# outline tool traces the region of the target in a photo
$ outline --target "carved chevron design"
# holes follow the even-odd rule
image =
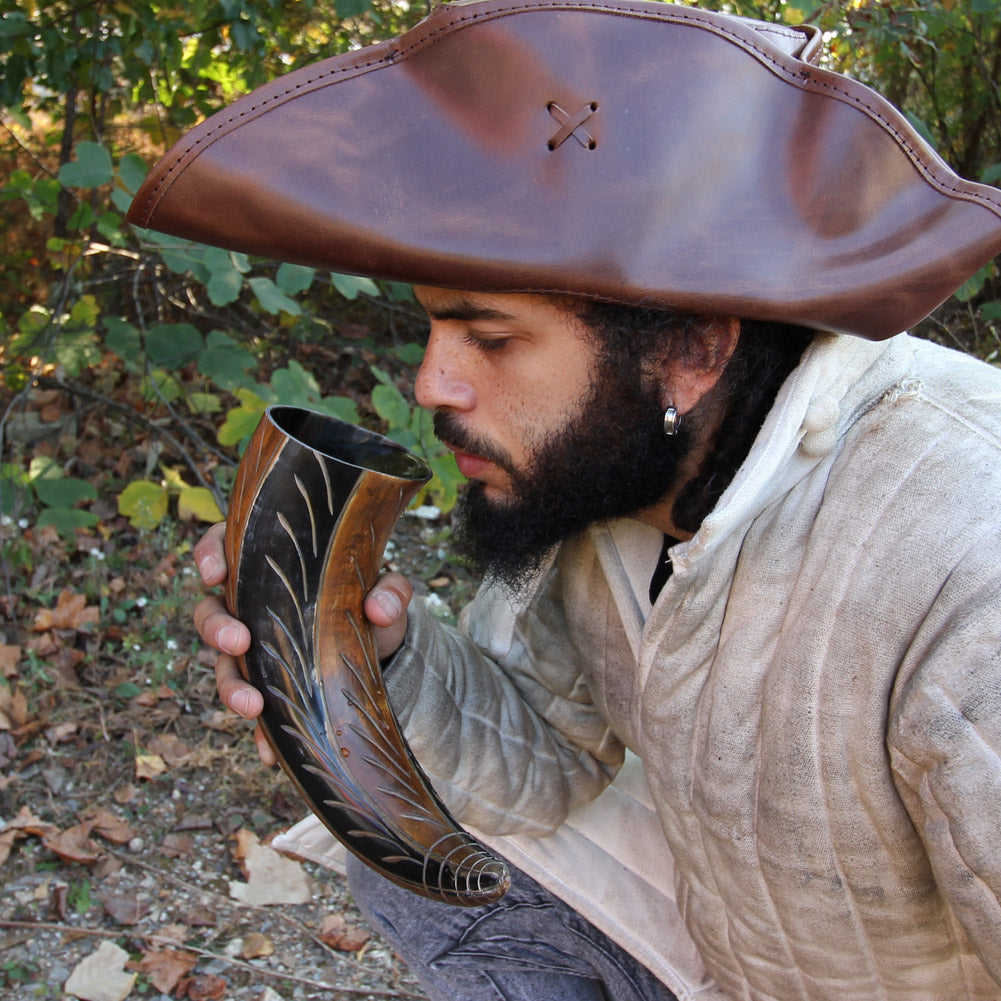
[[[433,898],[462,905],[481,904],[502,896],[509,882],[506,865],[465,833],[448,813],[407,746],[386,696],[372,634],[362,610],[363,599],[375,582],[386,541],[398,516],[428,475],[418,461],[385,438],[320,415],[285,407],[269,410],[240,465],[226,544],[231,560],[230,608],[249,625],[254,641],[241,665],[246,677],[264,693],[266,708],[261,722],[284,768],[331,832],[358,857],[400,885]]]

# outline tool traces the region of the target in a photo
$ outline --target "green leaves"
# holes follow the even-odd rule
[[[71,536],[76,528],[88,528],[98,523],[99,519],[94,513],[78,508],[79,504],[88,503],[97,499],[97,491],[90,482],[65,475],[59,464],[52,457],[42,456],[32,459],[26,479],[42,507],[37,519],[38,526],[52,525],[64,536]]]
[[[239,388],[252,386],[253,382],[249,375],[257,366],[257,361],[252,353],[232,338],[221,331],[213,330],[207,336],[204,350],[200,353],[198,361],[198,370],[210,382],[224,390],[233,392]]]
[[[377,381],[371,395],[372,404],[378,415],[388,425],[387,436],[404,447],[420,455],[429,464],[434,477],[414,499],[413,504],[431,503],[447,514],[456,503],[459,487],[463,480],[451,452],[444,448],[434,435],[432,414],[420,407],[410,405],[394,383],[389,373],[373,364],[370,369]]]
[[[158,324],[149,328],[146,334],[146,347],[151,363],[155,366],[171,372],[197,360],[203,348],[203,340],[201,334],[190,323],[176,323],[174,324]]]
[[[377,415],[389,424],[390,433],[410,427],[411,417],[411,408],[403,396],[393,383],[391,377],[383,370],[373,365],[371,371],[378,381],[372,392],[372,403]]]
[[[286,295],[293,296],[309,290],[315,277],[315,269],[307,267],[283,263],[279,267],[275,277],[275,283],[279,290]]]
[[[286,312],[294,316],[300,315],[302,311],[301,306],[294,300],[282,292],[275,282],[266,277],[256,277],[248,279],[248,284],[263,309],[269,313],[276,314]]]
[[[375,296],[379,295],[379,288],[371,278],[331,273],[330,278],[333,285],[342,296],[349,300],[354,300],[361,294]]]
[[[79,142],[76,147],[76,159],[72,162],[62,165],[57,176],[60,183],[68,187],[91,188],[99,187],[110,182],[113,176],[112,162],[109,151],[102,145],[91,142]]]
[[[242,292],[245,273],[251,268],[246,255],[234,253],[217,248],[205,248],[203,262],[210,272],[206,287],[210,301],[217,306],[224,306],[236,301]]]

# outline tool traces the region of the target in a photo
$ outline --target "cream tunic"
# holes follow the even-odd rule
[[[1001,999],[1001,372],[966,357],[903,335],[878,345],[849,337],[819,337],[784,386],[746,462],[695,538],[671,550],[675,570],[653,608],[645,594],[661,540],[650,529],[628,519],[597,527],[563,546],[534,594],[516,608],[485,587],[464,615],[461,632],[444,629],[415,607],[408,642],[387,676],[392,698],[413,750],[458,815],[644,960],[680,997],[832,1001]],[[619,768],[626,748],[641,761],[649,795],[635,775],[592,803]]]

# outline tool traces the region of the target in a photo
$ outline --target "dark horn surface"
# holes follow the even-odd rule
[[[328,416],[290,407],[273,407],[266,412],[240,464],[231,501],[226,540],[230,573],[227,589],[228,609],[251,628],[252,646],[240,664],[245,677],[265,694],[262,725],[283,767],[329,830],[355,855],[394,882],[423,895],[454,904],[473,906],[500,898],[510,882],[506,865],[461,829],[438,798],[405,741],[386,696],[371,630],[361,607],[375,581],[387,539],[405,506],[430,475],[422,462],[388,439]]]

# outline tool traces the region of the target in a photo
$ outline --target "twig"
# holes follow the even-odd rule
[[[186,448],[172,433],[156,422],[147,418],[131,407],[82,387],[48,376],[37,376],[33,382],[40,387],[58,389],[118,411],[151,432],[167,439],[201,484],[216,497],[216,492],[201,472]]]
[[[126,865],[131,865],[142,869],[162,880],[166,879],[186,891],[203,894],[207,893],[228,900],[223,896],[201,885],[197,886],[189,883],[174,873],[132,856],[107,848],[107,853],[113,856]],[[278,917],[284,922],[292,926],[297,933],[310,940],[336,962],[349,966],[362,973],[370,972],[363,964],[334,949],[319,936],[314,934],[293,916],[283,911],[278,911]],[[250,904],[244,904],[240,906],[262,911],[266,909]],[[269,917],[275,916],[273,912],[267,911]]]
[[[249,972],[280,980],[290,981],[327,991],[344,993],[353,995],[411,999],[415,1001],[424,1001],[423,996],[412,992],[387,989],[333,985],[287,972],[271,971],[238,959],[180,942],[175,939],[153,933],[146,933],[127,928],[117,931],[74,926],[62,923],[0,920],[0,928],[27,929],[33,931],[52,931],[77,936],[84,936],[114,939],[125,937],[136,938],[153,944],[183,949],[204,958],[225,963]]]

